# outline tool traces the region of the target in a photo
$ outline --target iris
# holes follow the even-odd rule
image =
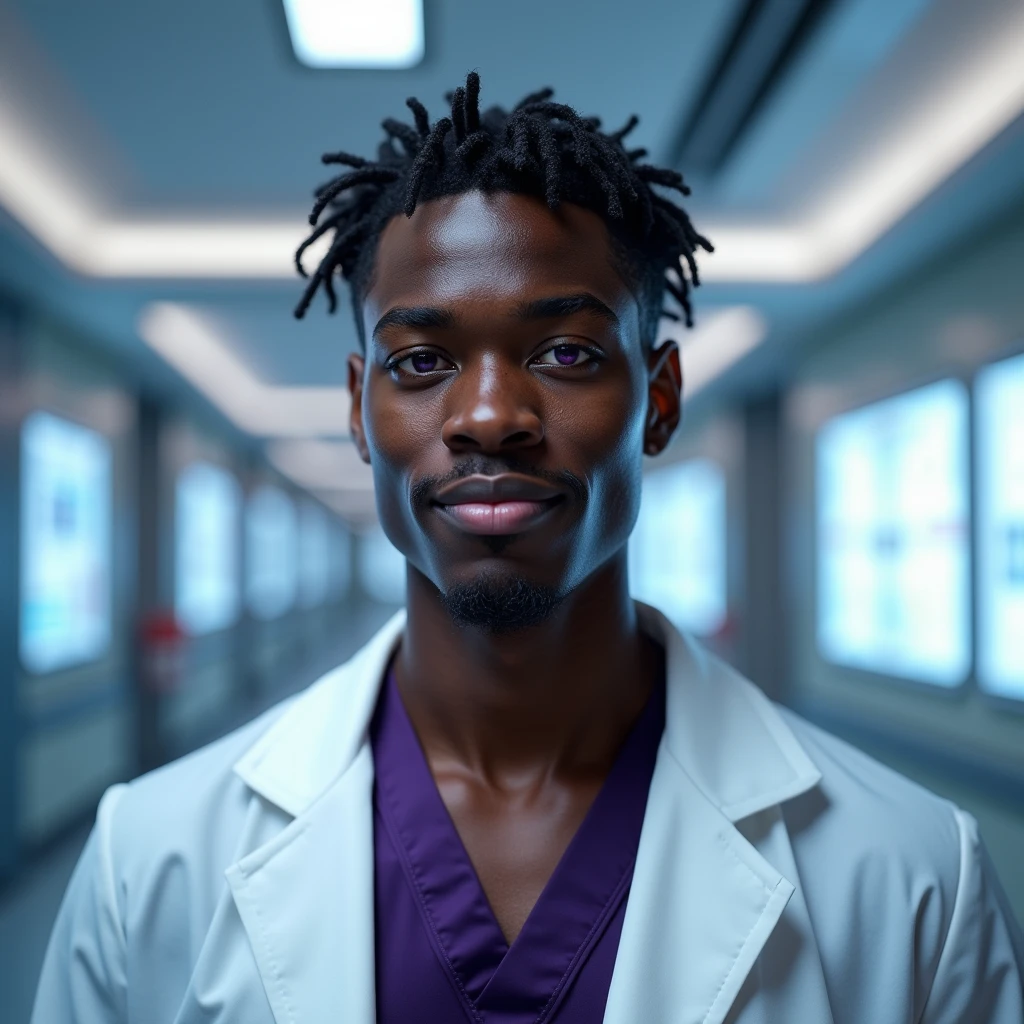
[[[415,371],[419,373],[426,373],[435,370],[437,366],[438,358],[435,354],[429,353],[417,353],[412,356],[412,365]]]

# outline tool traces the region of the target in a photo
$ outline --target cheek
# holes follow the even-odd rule
[[[369,452],[379,519],[386,535],[405,555],[410,553],[413,524],[409,499],[409,479],[412,468],[422,465],[438,433],[430,408],[418,408],[412,416],[406,406],[409,399],[373,386],[374,382],[369,382],[363,393],[362,406],[365,438]]]
[[[588,414],[567,425],[573,437],[572,443],[579,456],[579,465],[586,468],[592,495],[588,516],[593,533],[600,544],[616,547],[628,537],[639,511],[646,399],[635,382],[630,389],[617,388],[595,402]]]
[[[634,422],[620,435],[619,442],[607,460],[599,490],[595,490],[596,502],[605,525],[603,532],[611,546],[616,547],[627,539],[633,528],[639,513],[642,482],[642,450],[643,440],[642,417],[638,429]]]
[[[410,465],[437,434],[433,403],[423,400],[422,395],[402,395],[382,386],[380,380],[373,380],[363,390],[362,409],[365,436],[376,476],[378,462],[383,470],[388,467],[399,468]]]

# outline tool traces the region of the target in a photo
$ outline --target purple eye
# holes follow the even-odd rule
[[[395,373],[399,372],[409,377],[421,376],[425,377],[443,371],[448,371],[455,368],[452,362],[444,356],[428,351],[414,352],[399,360],[389,364],[391,371]]]
[[[429,353],[416,353],[411,358],[411,364],[414,371],[418,373],[427,373],[433,371],[437,368],[438,358],[435,354]]]
[[[549,349],[541,354],[538,360],[540,365],[570,367],[576,367],[585,365],[593,361],[595,357],[590,354],[583,346],[574,344],[562,344]]]

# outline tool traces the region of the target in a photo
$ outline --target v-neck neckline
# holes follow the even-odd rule
[[[377,800],[383,821],[414,892],[433,948],[471,1013],[479,1021],[495,1010],[503,1021],[548,1021],[628,891],[656,755],[664,725],[665,701],[663,680],[657,685],[615,759],[610,772],[512,944],[507,943],[470,858],[439,791],[390,669],[383,687],[373,729]]]

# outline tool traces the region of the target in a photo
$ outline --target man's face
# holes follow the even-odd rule
[[[642,350],[638,303],[616,269],[607,231],[597,215],[567,203],[554,212],[537,199],[509,194],[472,192],[421,204],[411,218],[395,217],[383,231],[363,311],[367,355],[350,358],[353,439],[373,469],[380,520],[389,539],[443,594],[480,585],[537,588],[560,599],[623,549],[639,511],[642,452],[660,450],[678,419],[678,363],[674,348],[655,373],[668,400],[668,417],[654,415],[649,359]]]

